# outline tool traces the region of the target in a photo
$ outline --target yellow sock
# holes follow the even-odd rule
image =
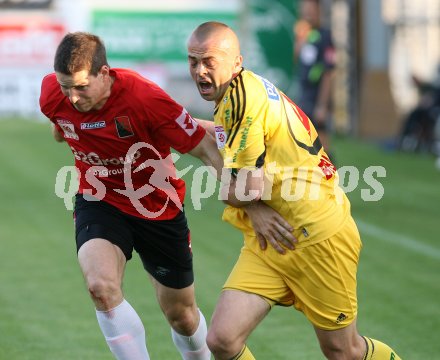
[[[252,354],[247,346],[245,345],[239,354],[238,354],[232,359],[230,360],[255,360],[255,358]]]
[[[363,336],[367,346],[367,350],[365,355],[364,360],[401,360],[401,358],[387,345],[377,340],[373,339]]]

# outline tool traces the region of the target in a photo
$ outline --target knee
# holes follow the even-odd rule
[[[180,334],[186,336],[190,336],[194,334],[197,329],[199,322],[199,314],[197,308],[187,307],[178,307],[174,307],[164,312],[167,318],[169,323],[174,330]]]
[[[90,278],[86,279],[87,283],[88,290],[91,297],[98,309],[103,310],[109,310],[113,308],[119,304],[122,296],[122,292],[118,283],[109,279],[97,278]]]
[[[244,345],[241,341],[236,338],[234,338],[227,333],[220,332],[214,328],[209,328],[206,341],[209,349],[216,358],[232,358],[241,351]]]

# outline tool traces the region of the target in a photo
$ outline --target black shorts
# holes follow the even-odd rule
[[[96,238],[103,238],[118,246],[123,252],[127,260],[131,260],[133,248],[137,251],[143,263],[145,269],[159,282],[168,287],[179,289],[186,287],[192,284],[194,280],[190,237],[190,233],[184,212],[179,213],[173,220],[149,220],[136,217],[124,213],[115,207],[103,201],[87,201],[81,194],[77,194],[75,204],[75,224],[77,251],[88,240]]]

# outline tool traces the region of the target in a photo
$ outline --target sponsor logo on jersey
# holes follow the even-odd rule
[[[266,89],[267,94],[269,98],[270,99],[279,101],[280,97],[276,88],[273,84],[264,78],[262,77],[260,77],[260,78],[264,85]]]
[[[336,175],[336,168],[332,163],[330,159],[324,155],[322,155],[320,159],[320,163],[318,165],[321,169],[323,173],[327,180],[329,180]]]
[[[183,110],[179,117],[175,119],[175,120],[180,127],[190,136],[192,136],[195,132],[197,128],[198,124],[197,123],[185,109],[183,109]]]
[[[246,122],[243,130],[241,133],[241,137],[238,149],[237,150],[234,155],[233,160],[234,164],[237,160],[238,154],[244,150],[246,148],[249,131],[252,123],[253,118],[249,116],[246,117]]]
[[[231,126],[228,125],[230,125],[231,115],[231,109],[227,108],[229,109],[225,109],[225,118],[224,122],[227,128]]]
[[[130,120],[128,116],[119,116],[114,119],[118,136],[122,138],[130,137],[134,135],[134,133],[131,126]]]
[[[227,135],[225,131],[224,130],[223,126],[215,126],[215,136],[218,149],[223,149],[225,146],[227,139]]]
[[[64,137],[76,140],[79,140],[79,136],[76,134],[74,125],[69,120],[61,119],[57,119],[57,123],[63,131],[64,133]]]
[[[93,152],[85,153],[82,151],[78,151],[73,147],[71,147],[72,152],[76,160],[81,161],[89,165],[100,166],[111,166],[111,165],[115,166],[128,164],[135,163],[137,159],[141,156],[141,152],[139,150],[132,154],[127,154],[127,156],[123,156],[111,158],[101,158],[97,153]]]
[[[97,121],[99,122],[85,123],[81,123],[81,130],[89,130],[102,128],[106,127],[106,125],[105,121]]]

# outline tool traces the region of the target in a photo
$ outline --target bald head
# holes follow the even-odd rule
[[[201,95],[204,99],[218,103],[224,95],[230,83],[242,69],[242,57],[240,53],[240,49],[238,37],[230,27],[220,22],[207,22],[198,26],[191,35],[188,41],[188,59],[190,67],[190,73],[196,84]]]
[[[223,50],[228,52],[233,56],[240,55],[240,47],[238,38],[234,31],[227,25],[223,23],[212,21],[206,22],[198,26],[193,32],[188,42],[189,43],[192,41],[196,41],[200,43],[209,43]]]

